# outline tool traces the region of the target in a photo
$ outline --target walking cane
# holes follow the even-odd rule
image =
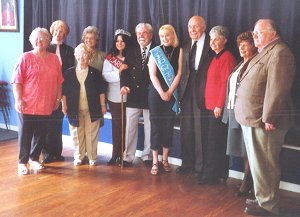
[[[123,168],[123,164],[124,152],[123,154],[124,150],[124,136],[125,138],[124,133],[125,133],[124,130],[124,106],[123,95],[121,95],[121,116],[122,114],[121,121],[122,134],[121,151],[121,168]]]

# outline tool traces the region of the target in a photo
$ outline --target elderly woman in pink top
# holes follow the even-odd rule
[[[39,161],[39,157],[41,152],[44,135],[47,125],[47,120],[53,110],[58,108],[61,98],[61,85],[63,81],[60,62],[56,55],[48,52],[47,49],[51,40],[51,36],[47,29],[38,27],[39,28],[34,29],[30,35],[29,39],[33,47],[33,50],[28,52],[23,53],[16,64],[11,82],[13,85],[13,91],[15,99],[15,108],[18,113],[20,121],[19,126],[19,137],[18,141],[19,145],[19,157],[18,172],[22,175],[28,174],[28,169],[27,164],[29,160],[30,168],[38,170],[43,168],[43,166]],[[31,146],[33,136],[35,136],[36,140]]]

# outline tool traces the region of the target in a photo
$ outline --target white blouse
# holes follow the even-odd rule
[[[107,97],[108,100],[115,103],[121,103],[120,84],[120,80],[119,69],[112,65],[109,61],[105,59],[104,61],[102,74],[105,81],[108,82]],[[127,102],[126,101],[127,98],[125,94],[123,97],[123,102]],[[124,59],[125,58],[121,59],[124,60]]]
[[[235,99],[236,91],[236,87],[237,79],[241,69],[243,66],[243,64],[241,64],[232,74],[230,78],[229,84],[229,88],[228,103],[227,108],[230,109],[234,109]]]

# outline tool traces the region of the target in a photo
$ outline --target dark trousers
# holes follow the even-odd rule
[[[45,134],[47,129],[47,125],[49,116],[37,115],[30,115],[22,114],[18,113],[19,119],[19,133],[18,137],[19,149],[19,163],[26,164],[29,160],[29,158],[34,161],[38,161],[42,148],[42,146],[44,142]],[[35,138],[35,142],[31,142],[33,141],[33,137]]]
[[[61,104],[58,109],[54,111],[53,112],[50,117],[48,123],[48,127],[47,132],[45,136],[45,142],[43,145],[43,149],[42,151],[44,159],[48,157],[60,157],[62,153],[63,146],[62,145],[62,125],[64,116],[62,112],[62,109]]]
[[[173,132],[175,113],[172,109],[175,99],[174,101],[173,96],[169,102],[163,101],[158,93],[152,84],[151,84],[149,88],[148,102],[149,106],[150,118],[150,124],[151,128],[150,135],[151,150],[157,150],[162,147],[167,148],[171,148],[172,144]]]
[[[202,113],[204,109],[201,109],[197,106],[195,93],[194,86],[195,73],[191,73],[187,86],[185,94],[181,100],[180,129],[181,145],[181,149],[182,167],[187,168],[193,169],[196,173],[201,173],[203,165],[203,153],[202,148],[203,140],[202,131],[206,128],[206,124],[203,123],[204,119],[202,119]]]
[[[126,117],[126,112],[125,103],[123,103],[123,126],[122,125],[122,104],[120,103],[116,103],[109,101],[108,102],[108,103],[110,111],[112,118],[112,138],[113,144],[112,157],[120,157],[122,154],[122,127],[123,127],[124,139],[125,142]],[[124,146],[123,149],[124,151]]]
[[[206,124],[206,133],[205,138],[206,142],[203,143],[203,152],[204,160],[202,178],[206,179],[213,180],[220,178],[228,179],[229,167],[229,158],[226,154],[227,142],[227,125],[223,124],[220,118],[215,118],[213,111],[207,111],[207,114],[202,117],[206,119],[207,126]]]

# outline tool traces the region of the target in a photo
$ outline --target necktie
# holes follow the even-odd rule
[[[142,50],[142,54],[141,52],[142,56],[142,68],[144,68],[146,63],[146,53],[147,47],[143,47]]]
[[[62,65],[62,62],[60,54],[60,44],[57,44],[56,49],[56,55],[57,55],[60,62]]]
[[[189,58],[190,70],[195,70],[195,61],[197,46],[197,41],[195,41],[194,44],[193,44],[189,54]]]

